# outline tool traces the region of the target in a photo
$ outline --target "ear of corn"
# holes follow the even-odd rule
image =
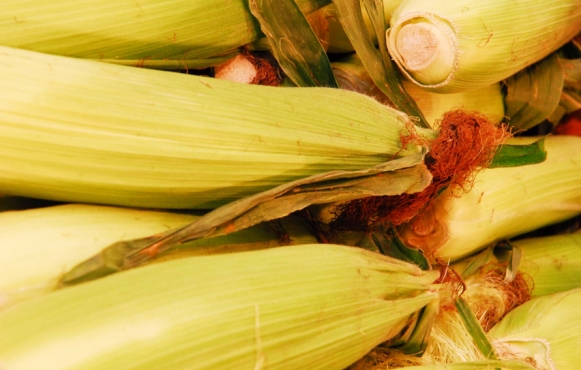
[[[157,208],[212,208],[298,178],[337,169],[348,170],[368,168],[392,159],[395,153],[402,156],[420,152],[418,148],[401,149],[400,132],[408,119],[402,113],[359,94],[328,88],[297,89],[249,85],[202,77],[113,65],[0,47],[0,89],[11,92],[0,102],[0,139],[5,143],[0,149],[0,192],[39,198]]]
[[[149,236],[166,230],[183,226],[199,218],[194,215],[84,204],[68,204],[22,211],[4,212],[0,213],[0,271],[3,271],[3,277],[0,281],[0,309],[56,289],[60,277],[78,263],[96,254],[109,245],[119,241]],[[269,248],[285,245],[316,243],[316,238],[310,231],[306,224],[296,217],[287,217],[274,223],[262,224],[235,233],[208,239],[204,239],[186,243],[161,255],[151,262],[155,263],[173,259],[212,254],[228,253]]]
[[[424,115],[431,127],[435,127],[437,121],[441,119],[446,112],[456,109],[464,109],[470,111],[477,111],[486,115],[493,122],[500,122],[504,119],[505,113],[504,98],[501,83],[496,83],[472,90],[455,93],[445,94],[436,93],[432,91],[424,89],[404,79],[402,83],[405,89],[414,100]]]
[[[248,2],[244,0],[223,1],[219,0],[186,1],[162,0],[145,0],[121,2],[112,0],[96,0],[79,5],[77,1],[59,0],[48,2],[32,0],[28,1],[5,1],[0,10],[0,44],[52,54],[56,54],[109,62],[158,68],[201,68],[222,62],[240,47],[256,40],[261,34],[257,23],[248,10]],[[326,4],[327,0],[297,0],[297,5],[308,14]]]
[[[169,229],[182,226],[194,220],[196,216],[181,214],[78,204],[63,205],[20,211],[0,212],[0,269],[3,277],[0,281],[0,307],[7,306],[22,300],[54,289],[60,276],[79,262],[97,253],[106,246],[119,240],[143,237]]]
[[[490,120],[497,122],[503,121],[505,115],[504,98],[501,84],[497,83],[477,89],[453,94],[439,94],[422,88],[404,79],[402,83],[407,92],[416,103],[426,119],[427,123],[434,127],[437,120],[441,119],[444,113],[453,109],[465,109],[471,111],[478,111],[489,116]],[[358,92],[368,95],[385,104],[391,104],[388,98],[376,86],[356,53],[332,62],[332,66],[341,88]]]
[[[404,227],[401,236],[406,245],[422,249],[426,253],[447,261],[455,261],[498,241],[567,219],[581,213],[581,172],[579,168],[581,161],[581,138],[570,136],[550,136],[545,139],[547,158],[543,163],[519,167],[487,169],[476,175],[473,188],[467,193],[455,198],[446,191],[438,197],[432,209]],[[512,139],[509,143],[523,143],[533,140],[534,138]]]
[[[579,305],[581,301],[581,289],[575,289],[569,291],[538,297],[518,307],[512,311],[498,324],[489,331],[489,335],[496,341],[497,352],[504,358],[516,358],[532,362],[540,369],[575,369],[581,360],[581,351],[579,345],[581,339],[580,332],[576,324],[581,320]]]
[[[423,272],[415,266],[356,248],[331,245],[306,245],[214,256],[188,258],[147,266],[57,292],[0,313],[0,362],[5,369],[69,368],[74,369],[132,368],[137,369],[195,367],[199,369],[233,368],[312,369],[343,369],[380,343],[396,336],[407,325],[412,314],[437,298],[437,294],[429,292],[430,284],[437,278],[438,272]]]
[[[511,242],[511,244],[521,249],[523,253],[523,257],[519,265],[519,270],[530,276],[534,283],[533,295],[538,296],[550,294],[581,287],[581,274],[579,274],[581,263],[581,231],[576,233],[562,234],[550,236],[523,239]]]
[[[388,33],[388,48],[393,58],[408,78],[421,86],[443,92],[457,92],[486,86],[501,81],[553,52],[572,38],[581,30],[581,4],[575,0],[560,0],[549,3],[542,0],[516,2],[504,0],[486,1],[463,0],[454,2],[425,0],[406,0],[398,7],[392,16]]]

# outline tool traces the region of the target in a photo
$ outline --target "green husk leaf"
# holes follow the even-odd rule
[[[383,10],[383,1],[377,1],[365,0],[365,6],[376,32],[380,49],[375,48],[374,42],[365,25],[361,10],[360,0],[334,0],[340,22],[353,46],[376,85],[393,103],[398,109],[413,117],[417,117],[418,125],[424,127],[429,127],[416,103],[407,93],[400,82],[398,75],[387,53],[385,39],[386,20]]]
[[[66,273],[61,281],[61,285],[73,284],[109,274],[124,269],[134,267],[145,262],[161,252],[189,241],[223,235],[250,227],[259,223],[280,218],[314,204],[320,204],[351,200],[369,196],[390,195],[418,192],[424,189],[431,181],[431,175],[423,163],[423,155],[414,155],[391,161],[369,169],[354,171],[335,171],[313,176],[287,183],[267,191],[225,205],[205,215],[196,221],[181,228],[144,238],[112,244],[97,255],[81,263]]]
[[[556,54],[552,55],[512,76],[506,80],[507,94],[505,99],[506,109],[506,115],[509,119],[508,121],[509,125],[518,130],[526,130],[540,123],[552,114],[559,104],[562,89],[563,91],[564,77],[563,70]]]
[[[299,87],[338,87],[329,60],[325,51],[304,15],[293,0],[249,0],[251,13],[259,20],[261,28],[271,47],[271,51],[288,77]]]
[[[520,263],[523,257],[523,253],[522,249],[513,245],[509,243],[510,249],[510,255],[509,262],[507,266],[505,277],[505,282],[508,283],[512,282],[516,276],[517,272],[518,272]]]
[[[490,360],[497,360],[496,354],[492,345],[471,309],[467,302],[461,297],[455,300],[455,305],[468,331],[471,335],[475,343],[483,355]]]
[[[471,276],[483,266],[489,263],[493,257],[495,248],[494,246],[489,246],[491,247],[486,248],[476,255],[476,257],[471,260],[461,273],[460,275],[463,280]]]
[[[547,153],[544,147],[544,138],[543,138],[530,144],[524,145],[515,145],[505,144],[500,146],[492,161],[487,168],[514,167],[541,163],[547,158]]]
[[[397,232],[392,228],[385,230],[381,228],[370,235],[375,244],[382,254],[415,264],[423,270],[429,270],[430,265],[426,257],[418,250],[409,248],[403,244],[397,235]]]
[[[431,302],[422,309],[416,322],[412,332],[406,343],[401,346],[397,347],[397,349],[406,354],[410,354],[420,356],[424,353],[427,347],[434,321],[438,315],[439,309],[439,302],[436,301]]]

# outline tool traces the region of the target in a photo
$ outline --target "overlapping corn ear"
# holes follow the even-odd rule
[[[42,52],[123,64],[149,67],[182,69],[207,67],[224,61],[241,47],[261,37],[260,28],[248,9],[248,0],[204,0],[200,1],[148,0],[131,1],[97,0],[79,6],[79,2],[68,0],[57,0],[49,2],[33,0],[29,1],[4,1],[0,10],[0,45],[9,46]],[[296,0],[299,7],[307,14],[326,4],[328,0]]]
[[[395,337],[409,324],[414,313],[439,297],[429,289],[439,273],[425,272],[410,264],[356,248],[333,245],[304,245],[222,255],[187,258],[146,266],[52,293],[37,300],[27,302],[0,313],[0,363],[3,369],[110,369],[195,368],[199,369],[244,368],[294,369],[343,369],[380,343]]]
[[[537,369],[557,370],[566,369],[576,369],[581,359],[581,348],[579,344],[581,337],[577,324],[581,319],[579,307],[581,303],[581,288],[535,298],[511,311],[503,320],[491,329],[488,334],[494,341],[498,355],[504,358],[517,358],[535,365]]]
[[[0,310],[28,299],[53,291],[57,286],[59,278],[72,267],[81,261],[99,252],[109,244],[122,240],[140,237],[144,237],[186,224],[197,218],[193,215],[103,206],[78,204],[67,204],[48,207],[16,211],[0,212],[0,270],[2,274],[0,281]]]
[[[579,272],[581,268],[581,232],[576,232],[542,237],[528,238],[511,242],[512,245],[519,248],[522,252],[522,258],[519,265],[519,271],[526,273],[532,280],[534,286],[532,292],[532,296],[540,296],[559,292],[581,287],[581,275]]]
[[[140,207],[209,209],[289,181],[332,170],[364,169],[390,160],[396,153],[401,156],[419,153],[419,147],[401,150],[400,133],[408,118],[402,113],[359,94],[328,88],[297,89],[248,85],[196,76],[121,66],[0,47],[0,89],[8,92],[0,104],[0,193],[72,202],[99,203]]]
[[[390,54],[408,78],[418,85],[442,92],[456,92],[483,87],[502,80],[543,58],[567,42],[581,30],[581,3],[577,0],[561,0],[548,3],[542,0],[516,2],[504,0],[492,1],[458,1],[406,0],[396,9],[391,19],[387,42]]]
[[[572,136],[550,136],[543,139],[548,158],[539,164],[516,167],[486,169],[476,175],[473,187],[469,192],[460,196],[450,196],[449,190],[441,194],[429,211],[402,227],[401,236],[406,245],[422,249],[426,254],[447,261],[454,261],[480,250],[501,240],[570,218],[581,213],[581,170],[581,138]],[[528,143],[536,138],[513,138],[510,143]]]
[[[426,90],[406,80],[402,80],[402,84],[407,92],[416,103],[424,116],[428,124],[434,127],[437,120],[441,119],[445,112],[455,109],[463,109],[471,111],[478,111],[488,116],[491,121],[498,122],[503,121],[505,112],[504,97],[501,84],[497,83],[477,89],[453,94],[441,94]],[[368,95],[385,104],[393,104],[378,88],[356,54],[351,54],[335,61],[331,65],[341,88],[358,92]]]
[[[66,204],[40,208],[0,213],[0,269],[3,277],[0,281],[0,309],[57,289],[59,277],[78,263],[100,252],[110,244],[124,240],[145,237],[185,225],[199,218],[195,215],[146,210],[83,204]],[[228,253],[269,248],[285,245],[316,243],[316,238],[305,223],[299,217],[287,217],[274,223],[262,224],[224,236],[188,242],[157,257],[154,263],[172,259],[212,254]]]

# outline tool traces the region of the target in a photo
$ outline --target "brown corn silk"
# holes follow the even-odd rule
[[[531,278],[521,272],[517,272],[514,278],[510,281],[506,281],[503,272],[499,269],[492,269],[482,272],[473,278],[466,281],[468,287],[464,295],[465,298],[484,330],[487,331],[491,328],[513,309],[530,300],[534,284]]]
[[[411,124],[407,126],[407,133],[401,135],[402,145],[427,145],[430,149],[425,161],[433,177],[432,183],[421,192],[394,196],[385,196],[371,197],[350,201],[339,205],[333,209],[334,217],[329,226],[332,231],[351,230],[368,230],[379,224],[388,223],[395,226],[408,222],[415,216],[429,207],[431,201],[445,188],[450,187],[454,197],[470,190],[477,172],[487,167],[500,145],[511,135],[506,125],[497,125],[479,112],[460,110],[453,110],[446,113],[435,125],[439,133],[437,138],[430,142],[416,132]]]

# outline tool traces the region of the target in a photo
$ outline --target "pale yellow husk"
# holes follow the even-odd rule
[[[451,93],[483,87],[500,81],[550,54],[575,36],[581,29],[581,3],[577,0],[560,0],[548,2],[541,0],[520,1],[496,0],[462,0],[458,1],[406,0],[393,13],[387,33],[389,53],[408,78],[421,86],[441,92]]]
[[[581,288],[568,291],[535,298],[510,312],[501,322],[491,329],[488,333],[494,342],[498,355],[503,358],[515,358],[525,360],[535,365],[538,370],[549,370],[576,369],[581,360],[581,348],[579,344],[581,340],[581,332],[577,326],[581,319],[579,307],[581,303]]]
[[[402,238],[407,245],[422,249],[427,255],[439,258],[444,261],[454,261],[469,255],[503,239],[509,238],[581,214],[581,138],[570,136],[550,136],[545,139],[547,159],[539,164],[516,167],[487,169],[476,175],[473,187],[469,192],[458,197],[451,196],[447,190],[437,198],[431,210],[403,227],[401,234]],[[526,143],[539,138],[513,138],[507,143]]]
[[[437,121],[442,119],[443,115],[447,112],[451,110],[461,109],[469,111],[476,111],[486,115],[490,121],[498,123],[503,121],[505,115],[504,96],[501,83],[495,83],[472,90],[446,94],[436,93],[430,90],[424,89],[406,80],[401,82],[408,93],[416,103],[431,127],[437,127]]]
[[[54,0],[49,2],[40,0],[12,0],[3,2],[0,11],[0,45],[10,46],[47,53],[132,65],[156,68],[201,68],[217,64],[237,53],[239,48],[261,37],[259,25],[250,13],[247,0],[199,0],[195,1],[181,0],[137,0],[133,1],[99,0],[86,1],[80,6],[77,0]],[[297,0],[297,5],[308,14],[326,4],[327,0]]]
[[[32,297],[52,291],[56,286],[60,276],[81,261],[99,252],[108,245],[121,240],[144,237],[173,228],[182,226],[197,218],[193,215],[78,204],[69,204],[28,210],[0,212],[0,270],[2,274],[0,281],[0,309]]]
[[[116,369],[189,368],[204,369],[237,368],[300,369],[343,369],[380,343],[396,336],[408,324],[413,314],[429,303],[438,299],[437,293],[430,292],[431,283],[437,278],[438,272],[423,272],[416,266],[356,248],[333,245],[304,245],[222,255],[187,258],[146,266],[59,291],[0,313],[0,363],[3,369]]]
[[[62,275],[77,264],[96,254],[109,245],[120,241],[146,237],[175,228],[181,227],[198,219],[196,215],[82,204],[67,204],[42,208],[17,211],[0,212],[0,269],[3,277],[0,281],[0,309],[55,290]],[[152,262],[157,263],[165,260],[211,254],[229,253],[270,248],[285,245],[316,243],[316,238],[305,223],[296,217],[287,217],[274,224],[262,224],[224,236],[188,242],[157,257]]]
[[[519,265],[519,270],[528,275],[534,283],[533,296],[538,296],[550,294],[581,287],[581,275],[579,272],[581,269],[581,232],[561,234],[550,236],[523,239],[511,242],[513,245],[521,249],[523,254],[522,259]]]
[[[351,170],[368,168],[392,159],[396,153],[401,156],[419,153],[419,147],[401,150],[400,133],[408,119],[404,114],[360,94],[330,88],[278,88],[243,84],[204,77],[121,66],[0,47],[0,90],[7,92],[0,103],[0,180],[0,193],[75,202],[159,208],[212,208],[302,177],[333,170]]]
[[[420,87],[406,80],[401,80],[406,91],[415,102],[426,119],[427,123],[433,128],[446,112],[456,109],[461,109],[483,113],[493,122],[501,122],[505,116],[504,95],[501,84],[497,83],[474,90],[451,94],[440,94]],[[383,103],[388,105],[392,104],[387,96],[381,92],[374,83],[371,77],[356,54],[351,54],[337,60],[331,64],[339,85],[343,89],[355,91],[370,96]]]

